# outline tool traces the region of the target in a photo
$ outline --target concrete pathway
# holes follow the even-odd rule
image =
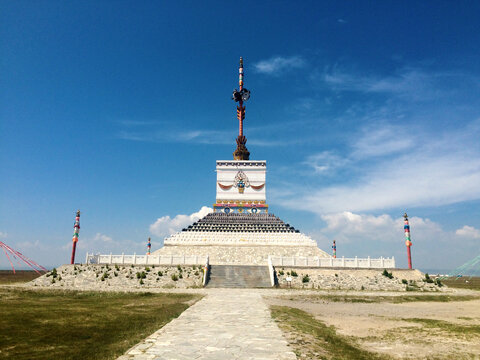
[[[178,318],[172,321],[121,356],[119,360],[169,359],[184,360],[198,359],[227,360],[231,359],[254,360],[270,359],[281,360],[293,360],[297,358],[288,346],[279,328],[271,318],[269,309],[262,299],[260,292],[252,289],[213,289],[207,292],[207,296],[181,314]]]

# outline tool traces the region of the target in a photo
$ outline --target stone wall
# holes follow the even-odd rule
[[[287,276],[292,278],[291,287],[295,288],[299,288],[343,290],[370,290],[393,291],[407,291],[407,287],[413,291],[440,291],[445,289],[434,284],[423,282],[424,274],[417,270],[388,270],[393,276],[392,280],[386,276],[382,275],[383,270],[377,269],[349,269],[301,268],[277,267],[275,268],[279,286],[285,288],[289,286],[286,280]],[[303,282],[303,278],[308,275],[309,282]],[[297,274],[297,276],[292,276],[292,271]],[[403,284],[402,280],[406,280],[407,284]]]
[[[198,266],[163,266],[97,265],[64,265],[56,269],[56,274],[52,271],[30,282],[30,286],[63,288],[72,288],[82,290],[98,290],[105,289],[122,291],[128,288],[187,288],[202,287],[203,270]],[[172,278],[172,276],[177,278],[176,282]]]
[[[164,247],[154,252],[153,255],[194,255],[203,256],[208,255],[210,264],[215,265],[223,265],[227,264],[236,265],[267,265],[268,257],[270,255],[280,256],[327,257],[327,254],[315,246],[230,246],[200,245],[192,246],[170,245],[165,245]]]

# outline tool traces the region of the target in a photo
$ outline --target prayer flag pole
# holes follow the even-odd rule
[[[78,241],[79,232],[80,228],[80,210],[77,210],[76,215],[76,217],[74,225],[74,232],[72,240],[73,244],[72,251],[71,260],[71,264],[74,264],[75,261],[76,245]]]
[[[410,229],[409,225],[408,216],[406,212],[404,215],[404,228],[406,241],[405,242],[407,248],[408,264],[409,269],[412,269],[411,248],[412,244],[410,234]]]

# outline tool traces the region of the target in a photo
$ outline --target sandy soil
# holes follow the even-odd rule
[[[361,346],[370,351],[387,354],[397,359],[480,359],[480,294],[476,291],[469,294],[477,295],[478,299],[467,301],[437,302],[413,302],[396,304],[383,302],[379,303],[357,303],[335,302],[328,300],[314,300],[310,297],[300,296],[265,297],[266,301],[272,305],[295,307],[308,312],[328,325],[333,325],[338,333],[355,339]],[[444,321],[438,327],[433,323],[422,321],[408,321],[408,319],[430,319]],[[471,325],[477,325],[476,330],[472,330]]]

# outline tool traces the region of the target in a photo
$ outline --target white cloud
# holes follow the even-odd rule
[[[113,241],[113,239],[111,237],[104,234],[98,233],[97,232],[94,238],[93,237],[93,242],[97,242],[112,243]]]
[[[455,234],[459,236],[474,239],[480,239],[480,230],[475,228],[471,226],[465,225],[464,227],[456,230]]]
[[[257,72],[272,75],[279,75],[279,72],[289,69],[300,68],[304,67],[306,64],[303,58],[299,56],[284,57],[280,56],[276,56],[269,59],[260,61],[254,65]]]
[[[158,218],[155,223],[151,224],[149,228],[151,233],[156,236],[161,237],[165,237],[170,235],[176,232],[189,225],[213,211],[213,209],[205,206],[203,206],[199,211],[188,215],[179,214],[172,218],[169,215]]]
[[[316,168],[316,172],[326,171],[333,165],[349,164],[343,169],[347,173],[333,185],[322,187],[317,186],[316,178],[312,178],[311,184],[307,189],[291,185],[295,192],[292,196],[281,196],[274,200],[287,207],[311,211],[320,215],[345,211],[357,212],[425,206],[438,206],[476,199],[480,199],[480,149],[476,140],[480,134],[480,130],[475,122],[463,128],[443,134],[430,135],[417,130],[410,140],[403,132],[389,125],[378,125],[378,129],[371,131],[361,130],[362,136],[353,138],[350,145],[351,153],[345,156],[346,160],[315,162],[315,157],[309,157],[303,164]],[[319,159],[328,158],[328,151],[317,155]]]
[[[329,173],[336,169],[336,168],[344,166],[348,161],[348,160],[330,151],[323,151],[323,152],[315,154],[308,156],[304,163],[306,165],[312,168],[315,173]]]
[[[1,232],[0,230],[0,239],[3,238],[7,238],[8,234],[5,232]]]

